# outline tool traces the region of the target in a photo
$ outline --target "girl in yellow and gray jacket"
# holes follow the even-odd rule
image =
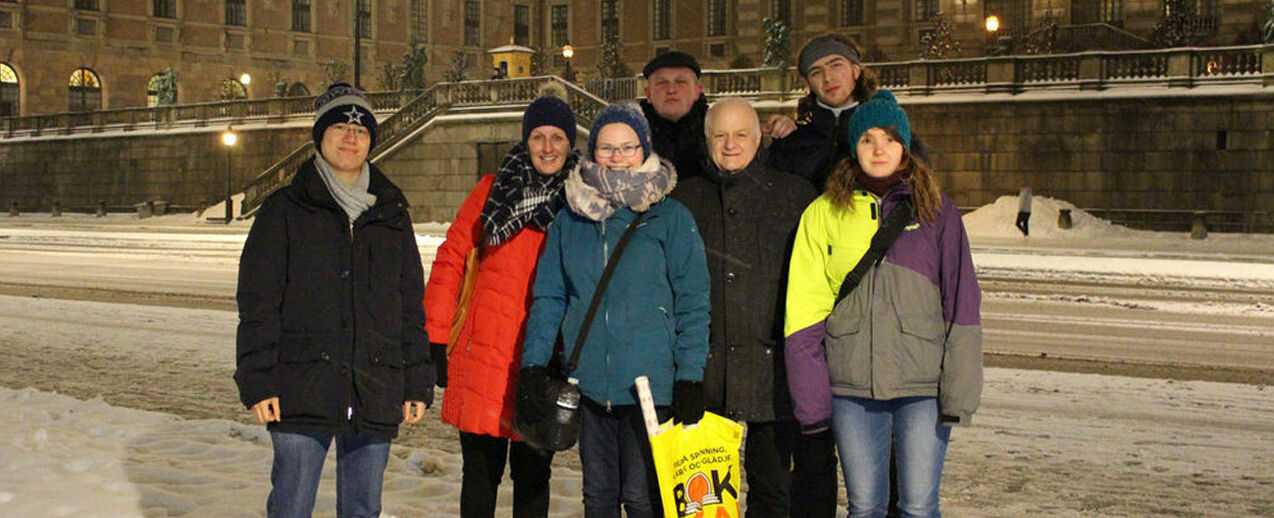
[[[982,383],[980,295],[965,231],[956,205],[939,191],[931,169],[909,151],[911,135],[908,118],[888,90],[881,90],[852,115],[847,136],[853,155],[832,172],[826,192],[804,211],[793,248],[786,308],[786,364],[795,413],[806,434],[832,427],[849,495],[851,518],[886,516],[891,446],[897,457],[899,508],[906,516],[938,516],[939,484],[951,424],[968,424],[979,403]],[[842,300],[836,300],[842,283],[866,253],[882,221],[906,199],[915,212],[883,259],[869,268],[859,284]]]

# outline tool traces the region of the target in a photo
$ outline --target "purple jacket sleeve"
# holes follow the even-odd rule
[[[832,409],[832,397],[824,344],[825,324],[821,321],[786,337],[785,356],[788,383],[793,403],[795,417],[802,427],[802,432],[808,434],[822,431],[829,428]]]
[[[979,407],[983,381],[982,346],[982,330],[980,324],[980,307],[981,297],[966,232],[954,203],[948,197],[940,214],[942,229],[939,237],[941,254],[940,278],[944,320],[948,325],[939,388],[939,402],[944,423],[964,425],[970,424],[972,415]]]

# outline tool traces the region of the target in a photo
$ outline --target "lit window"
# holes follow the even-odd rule
[[[242,83],[236,79],[230,78],[222,80],[220,84],[218,95],[221,100],[232,100],[247,99],[247,90]]]
[[[81,68],[73,71],[68,84],[68,110],[74,112],[100,110],[102,105],[100,79],[96,73],[86,68]]]
[[[16,72],[12,67],[4,63],[0,63],[0,117],[11,116],[15,116],[19,114],[19,84]]]

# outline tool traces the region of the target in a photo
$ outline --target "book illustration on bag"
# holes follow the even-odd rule
[[[670,419],[664,423],[658,423],[648,379],[643,376],[634,380],[646,426],[665,518],[703,517],[708,518],[739,518],[739,474],[743,427],[734,421],[710,412],[705,412],[702,419],[695,425],[683,425]]]

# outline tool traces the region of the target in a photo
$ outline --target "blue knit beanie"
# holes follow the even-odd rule
[[[588,156],[591,161],[595,155],[596,145],[596,138],[601,129],[610,123],[619,123],[627,125],[634,130],[638,137],[643,150],[644,157],[648,159],[652,155],[651,132],[647,121],[643,113],[634,105],[623,103],[614,103],[609,105],[597,115],[590,131],[588,142]]]
[[[897,102],[892,92],[886,89],[879,89],[869,100],[856,108],[851,117],[848,127],[848,139],[849,147],[852,156],[856,156],[857,142],[866,131],[872,128],[893,128],[900,138],[904,149],[910,150],[911,136],[911,129],[907,115]]]
[[[338,123],[357,124],[367,129],[371,137],[369,148],[374,148],[376,143],[377,122],[371,105],[357,88],[343,82],[333,83],[324,93],[318,95],[314,102],[315,120],[312,130],[312,137],[316,148],[320,148],[325,131],[330,126]]]
[[[556,97],[546,96],[538,99],[530,104],[524,114],[522,128],[522,141],[525,143],[534,129],[543,126],[553,126],[563,130],[572,148],[575,144],[576,132],[576,120],[570,106],[564,101]]]

